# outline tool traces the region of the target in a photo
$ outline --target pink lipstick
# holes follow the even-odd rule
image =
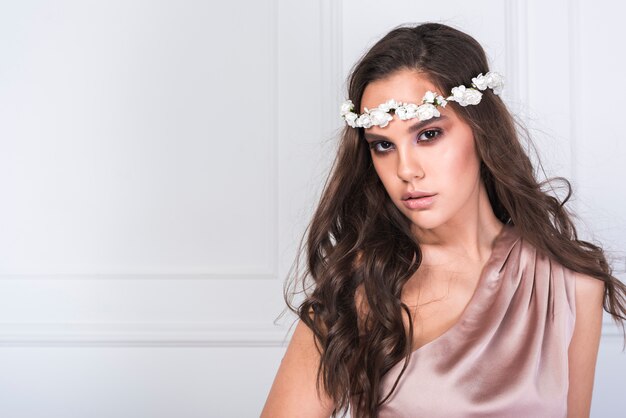
[[[414,192],[408,192],[402,196],[402,201],[405,206],[410,209],[425,209],[431,206],[434,202],[436,194],[431,193],[416,191]]]

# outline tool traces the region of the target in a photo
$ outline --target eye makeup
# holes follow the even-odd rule
[[[436,140],[443,134],[443,130],[438,128],[431,128],[433,129],[428,129],[420,133],[417,137],[417,143],[430,143]],[[386,140],[375,141],[369,142],[369,149],[375,151],[373,152],[380,155],[383,154],[387,154],[393,145],[390,141]],[[382,148],[379,146],[385,146],[388,148]],[[425,139],[419,139],[423,137]]]

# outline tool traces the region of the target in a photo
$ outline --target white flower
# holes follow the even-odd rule
[[[358,116],[357,114],[353,112],[350,112],[346,114],[345,113],[344,118],[348,125],[354,128],[357,127],[356,122]]]
[[[467,88],[464,86],[460,86],[452,88],[452,95],[446,100],[452,100],[458,102],[461,106],[474,105],[480,103],[482,97],[482,93],[475,89],[471,88]]]
[[[393,118],[392,111],[401,120],[406,120],[414,118],[425,120],[441,116],[438,107],[445,107],[449,101],[456,101],[462,106],[475,105],[481,103],[483,91],[490,87],[495,94],[500,94],[504,85],[504,78],[501,74],[494,72],[487,72],[485,75],[481,73],[472,79],[471,88],[461,85],[453,88],[449,97],[445,97],[431,91],[425,93],[420,104],[398,102],[393,98],[370,110],[365,107],[362,115],[354,113],[354,105],[351,100],[347,100],[341,105],[340,114],[349,126],[368,128],[372,126],[386,127]]]
[[[464,96],[465,86],[460,86],[456,87],[453,87],[451,91],[452,95],[447,98],[448,101],[455,101],[460,102]]]
[[[488,86],[488,78],[481,73],[477,76],[478,77],[472,78],[472,83],[480,90],[485,90]]]
[[[493,89],[494,94],[499,95],[503,89],[504,83],[504,77],[500,74],[496,72],[489,72],[486,76],[487,80],[487,84],[489,88]]]
[[[395,112],[401,120],[405,120],[413,118],[415,118],[417,114],[418,105],[411,103],[406,103],[401,106],[397,108]]]
[[[369,114],[372,125],[376,125],[382,128],[388,125],[388,123],[394,118],[390,114],[385,111],[378,109],[373,109]]]
[[[408,119],[406,116],[407,112],[406,107],[403,105],[401,105],[396,108],[394,113],[400,120],[404,120]]]
[[[474,105],[479,104],[482,98],[482,94],[481,92],[477,90],[472,88],[469,88],[465,90],[465,92],[464,99],[468,106],[469,105]]]
[[[504,81],[503,76],[496,72],[489,72],[483,76],[482,73],[478,76],[472,79],[473,84],[480,90],[484,90],[488,88],[494,89],[493,90],[496,95],[500,94],[504,85]]]
[[[407,111],[407,116],[410,118],[415,118],[417,114],[418,108],[419,107],[417,104],[409,103],[404,105]]]
[[[371,127],[373,125],[369,115],[368,113],[363,113],[363,114],[359,116],[356,122],[356,123],[358,127],[367,128]]]
[[[425,103],[427,104],[420,105],[417,109],[417,117],[422,121],[430,119],[433,117],[439,117],[440,113],[434,105],[429,103]]]
[[[395,109],[400,105],[394,99],[390,99],[385,103],[378,106],[378,109],[383,110],[381,111],[387,112],[391,110],[391,109]]]
[[[354,106],[352,101],[351,100],[347,100],[343,103],[342,103],[340,111],[340,115],[343,116],[347,114],[352,111]]]
[[[423,99],[423,103],[434,103],[436,97],[436,93],[435,93],[431,91],[427,91],[424,96]]]

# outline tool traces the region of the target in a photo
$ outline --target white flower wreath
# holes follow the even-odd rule
[[[500,94],[504,85],[504,79],[501,74],[494,72],[489,72],[484,75],[482,73],[472,79],[472,87],[467,87],[463,85],[455,87],[451,90],[452,95],[446,98],[431,91],[427,91],[423,97],[422,104],[404,103],[391,99],[373,109],[364,108],[364,112],[360,115],[354,112],[354,105],[351,100],[347,100],[342,103],[340,110],[340,115],[351,128],[369,128],[373,126],[385,127],[393,119],[391,111],[402,120],[417,118],[422,121],[441,116],[437,106],[445,107],[448,101],[456,101],[460,106],[475,105],[481,102],[482,96],[481,90],[491,88],[496,95]]]

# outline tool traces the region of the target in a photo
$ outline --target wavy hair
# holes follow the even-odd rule
[[[334,402],[333,417],[346,412],[350,403],[358,417],[376,417],[380,407],[396,388],[412,351],[413,321],[408,308],[401,300],[402,287],[419,267],[422,257],[420,246],[410,229],[410,221],[391,201],[375,171],[362,128],[355,129],[345,126],[340,135],[337,154],[322,190],[319,203],[300,243],[296,260],[298,266],[306,237],[306,270],[302,275],[296,274],[285,282],[284,295],[287,306],[312,330],[320,356],[317,390],[323,389]],[[463,107],[452,101],[448,104],[472,129],[481,165],[480,174],[496,217],[504,223],[513,223],[523,238],[569,269],[594,277],[605,282],[603,307],[623,329],[626,316],[626,286],[615,278],[602,248],[578,238],[572,215],[565,206],[572,193],[571,184],[562,176],[539,182],[534,167],[519,138],[529,136],[527,130],[508,110],[501,98],[488,89],[484,91],[480,105]],[[368,83],[385,78],[400,70],[411,69],[423,75],[442,92],[450,92],[454,86],[464,85],[475,76],[489,71],[486,55],[480,44],[472,37],[452,27],[436,23],[427,23],[416,26],[398,26],[381,39],[354,65],[348,80],[348,96],[359,110],[363,93]],[[388,394],[381,394],[381,378],[402,359],[405,365]],[[566,186],[567,195],[562,199],[544,189],[557,179]],[[361,291],[368,313],[362,316],[357,296]],[[304,299],[298,305],[292,301],[297,293],[303,293]],[[403,311],[409,318],[408,334],[403,321]]]

